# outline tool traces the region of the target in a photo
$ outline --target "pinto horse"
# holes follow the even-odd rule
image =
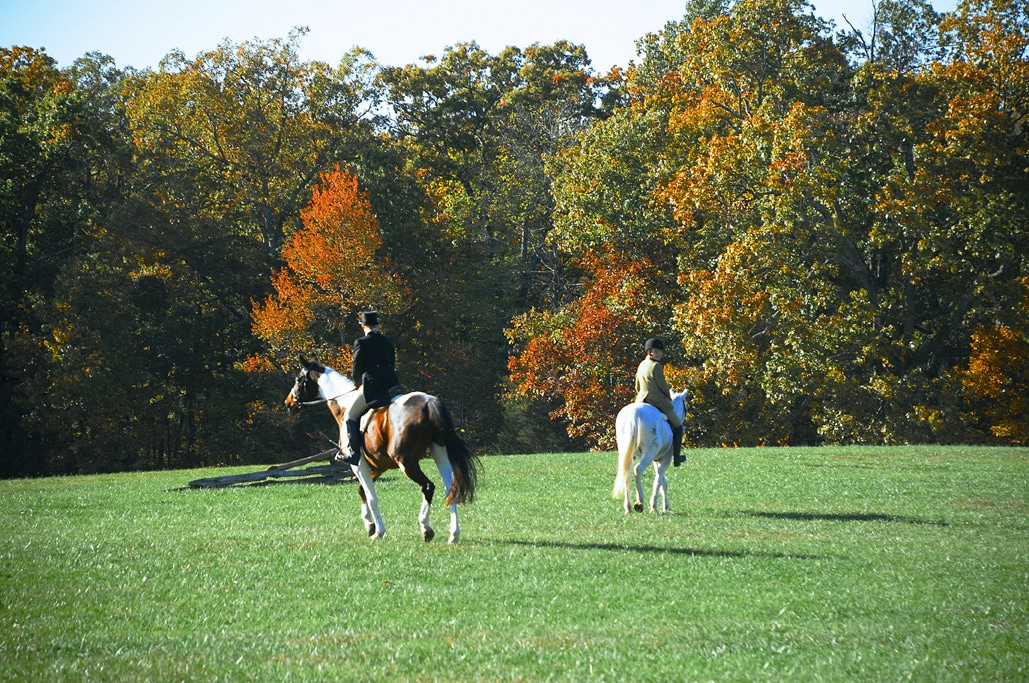
[[[479,462],[455,428],[451,415],[439,398],[420,392],[411,392],[394,398],[389,406],[368,411],[362,421],[364,436],[364,455],[353,470],[360,484],[362,518],[369,535],[378,540],[386,531],[380,511],[374,483],[383,472],[398,468],[421,488],[423,500],[418,518],[424,540],[431,541],[435,534],[430,524],[430,512],[436,486],[422,471],[420,460],[431,455],[441,475],[447,494],[446,503],[450,509],[450,543],[456,543],[461,536],[456,505],[473,501]],[[345,413],[359,392],[351,379],[332,369],[312,361],[302,361],[301,369],[285,402],[290,409],[325,402],[340,427],[340,449],[346,442]]]
[[[649,510],[656,511],[657,497],[661,496],[663,511],[670,511],[667,495],[667,484],[666,473],[673,456],[672,430],[665,415],[657,407],[644,403],[631,403],[621,409],[616,418],[616,441],[618,449],[618,469],[612,494],[616,498],[623,498],[625,511],[628,515],[634,508],[638,513],[643,511],[642,473],[653,461],[655,476]],[[679,419],[684,419],[686,391],[672,392],[672,402]],[[628,485],[630,467],[638,454],[640,460],[633,469],[636,487],[636,501],[631,507]]]

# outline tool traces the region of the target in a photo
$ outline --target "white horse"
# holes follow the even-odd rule
[[[667,418],[657,407],[644,403],[630,403],[620,410],[616,419],[616,439],[618,450],[618,469],[612,494],[614,498],[624,498],[625,513],[630,513],[634,509],[639,512],[643,511],[642,473],[653,461],[655,474],[650,507],[651,512],[656,511],[657,496],[661,496],[663,511],[670,511],[667,495],[667,485],[666,472],[672,461],[673,452],[672,431]],[[680,419],[684,419],[686,391],[672,393],[673,406]],[[630,467],[638,454],[640,460],[633,469],[636,486],[636,501],[631,507],[628,483]]]

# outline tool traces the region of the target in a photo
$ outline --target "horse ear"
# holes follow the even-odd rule
[[[305,369],[309,368],[311,362],[306,359],[302,356],[299,356],[299,361],[302,368]]]

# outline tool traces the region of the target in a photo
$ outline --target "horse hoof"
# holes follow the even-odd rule
[[[643,512],[643,507],[642,503],[635,503],[633,507],[633,509],[637,512]]]
[[[377,531],[375,526],[372,526],[367,528],[367,532],[370,538],[371,537],[375,537],[377,536],[376,531]]]
[[[434,530],[430,529],[426,529],[423,533],[423,539],[425,542],[429,542],[433,540],[435,534]]]

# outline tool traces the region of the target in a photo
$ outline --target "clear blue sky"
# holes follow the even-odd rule
[[[343,0],[0,0],[0,46],[25,45],[43,49],[63,67],[92,50],[112,56],[119,67],[156,67],[161,58],[177,47],[190,57],[216,47],[225,37],[236,43],[252,39],[284,38],[293,26],[308,26],[311,30],[301,44],[302,57],[336,64],[344,53],[356,45],[370,50],[382,64],[397,66],[416,62],[425,54],[440,55],[449,44],[474,41],[493,54],[509,44],[521,47],[563,39],[586,46],[595,70],[605,72],[613,65],[624,66],[635,57],[635,40],[683,16],[684,0]],[[818,15],[839,22],[843,13],[858,27],[866,26],[873,0],[813,0]],[[955,0],[938,0],[933,5],[940,11],[953,9]]]

